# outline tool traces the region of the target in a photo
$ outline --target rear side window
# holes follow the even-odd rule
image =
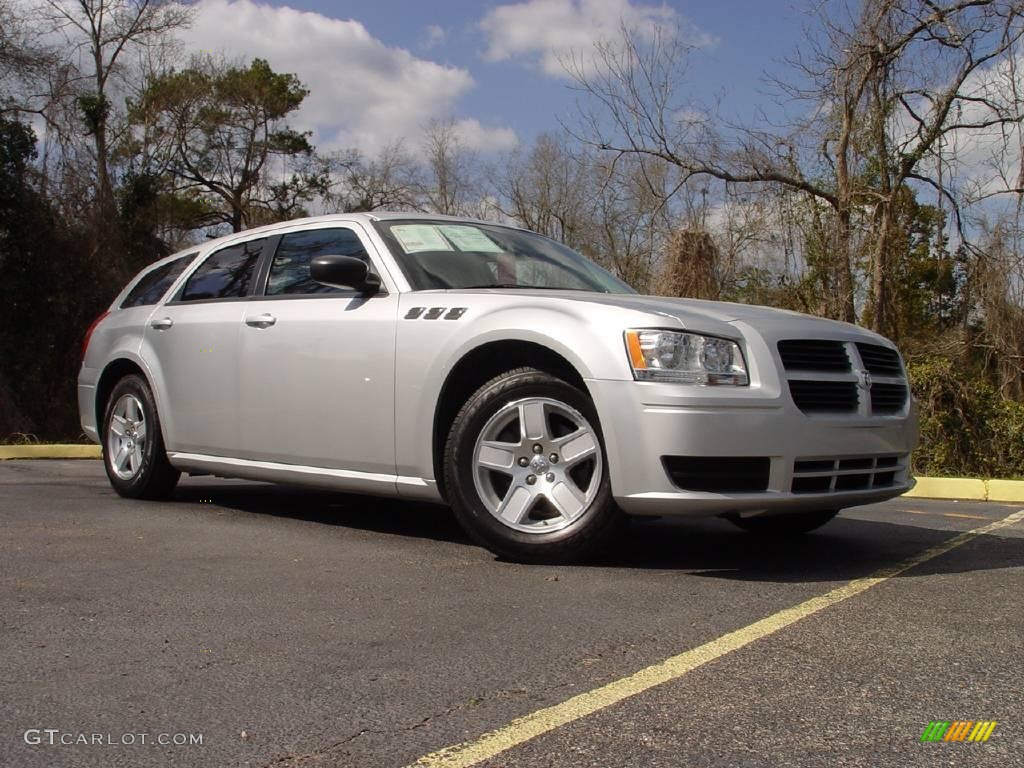
[[[346,255],[368,260],[368,255],[356,233],[349,228],[329,228],[290,233],[283,236],[276,251],[269,273],[266,295],[338,293],[342,289],[318,283],[311,278],[309,265],[313,258],[322,255]]]
[[[259,239],[227,247],[211,254],[188,279],[181,293],[179,301],[193,301],[241,297],[247,295],[253,280],[255,270],[265,239]]]
[[[120,305],[122,309],[156,304],[198,254],[192,253],[164,264],[144,274],[128,294]]]

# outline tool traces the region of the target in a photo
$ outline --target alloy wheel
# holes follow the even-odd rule
[[[107,445],[108,461],[115,474],[123,480],[130,480],[138,474],[142,467],[147,435],[147,428],[144,410],[141,401],[133,394],[124,394],[116,402],[112,410],[108,427]]]
[[[473,454],[475,488],[488,512],[505,526],[524,533],[547,533],[570,526],[587,511],[599,490],[603,468],[602,452],[596,431],[579,411],[553,398],[532,397],[505,404],[489,419],[477,437]]]

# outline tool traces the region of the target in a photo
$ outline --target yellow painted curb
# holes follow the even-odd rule
[[[958,499],[983,501],[987,499],[987,492],[986,481],[979,479],[965,478],[916,477],[917,485],[903,496],[913,498]]]
[[[953,499],[1016,503],[1024,502],[1024,481],[991,479],[924,477],[918,476],[916,480],[917,485],[903,496],[910,498]]]
[[[15,459],[99,459],[102,455],[100,446],[94,445],[56,444],[58,445],[24,445],[0,446],[0,460]]]
[[[987,481],[988,493],[987,499],[990,501],[1001,502],[1013,502],[1015,503],[1024,502],[1024,481],[998,480],[995,479]]]

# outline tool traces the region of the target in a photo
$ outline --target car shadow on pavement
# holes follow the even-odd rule
[[[889,521],[868,520],[842,516],[812,533],[787,537],[774,537],[741,532],[722,519],[635,522],[629,537],[595,564],[605,567],[681,570],[704,577],[748,581],[781,582],[805,582],[845,580],[862,577],[898,564],[958,535],[963,531],[929,527],[926,522],[910,525]],[[943,555],[920,564],[905,575],[970,572],[1024,566],[1024,538],[995,535],[979,537]]]
[[[684,572],[709,578],[786,583],[849,580],[901,562],[957,535],[961,531],[930,527],[925,517],[912,525],[842,516],[813,533],[790,537],[773,537],[742,532],[722,519],[634,519],[625,535],[605,554],[573,567]],[[200,479],[177,487],[175,501],[193,503],[209,500],[220,508],[247,514],[267,515],[414,539],[459,544],[488,556],[469,539],[446,506],[391,499],[335,493],[278,485],[241,483],[205,484]],[[1024,566],[1024,537],[985,536],[915,568],[912,574],[952,573]],[[494,557],[496,564],[507,564]]]
[[[177,486],[173,500],[183,502],[204,502],[208,500],[218,507],[244,513],[254,513],[405,537],[472,545],[471,541],[456,521],[450,509],[445,506],[372,496],[361,496],[276,484],[223,483],[207,485],[199,480]]]

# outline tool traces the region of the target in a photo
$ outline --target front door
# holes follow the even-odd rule
[[[309,262],[316,255],[336,254],[356,256],[370,261],[372,271],[379,272],[370,255],[372,247],[355,224],[344,226],[336,224],[286,233],[276,245],[269,267],[264,296],[245,302],[239,346],[241,458],[382,475],[394,475],[394,355],[398,294],[385,288],[370,297],[320,284],[310,279]]]

